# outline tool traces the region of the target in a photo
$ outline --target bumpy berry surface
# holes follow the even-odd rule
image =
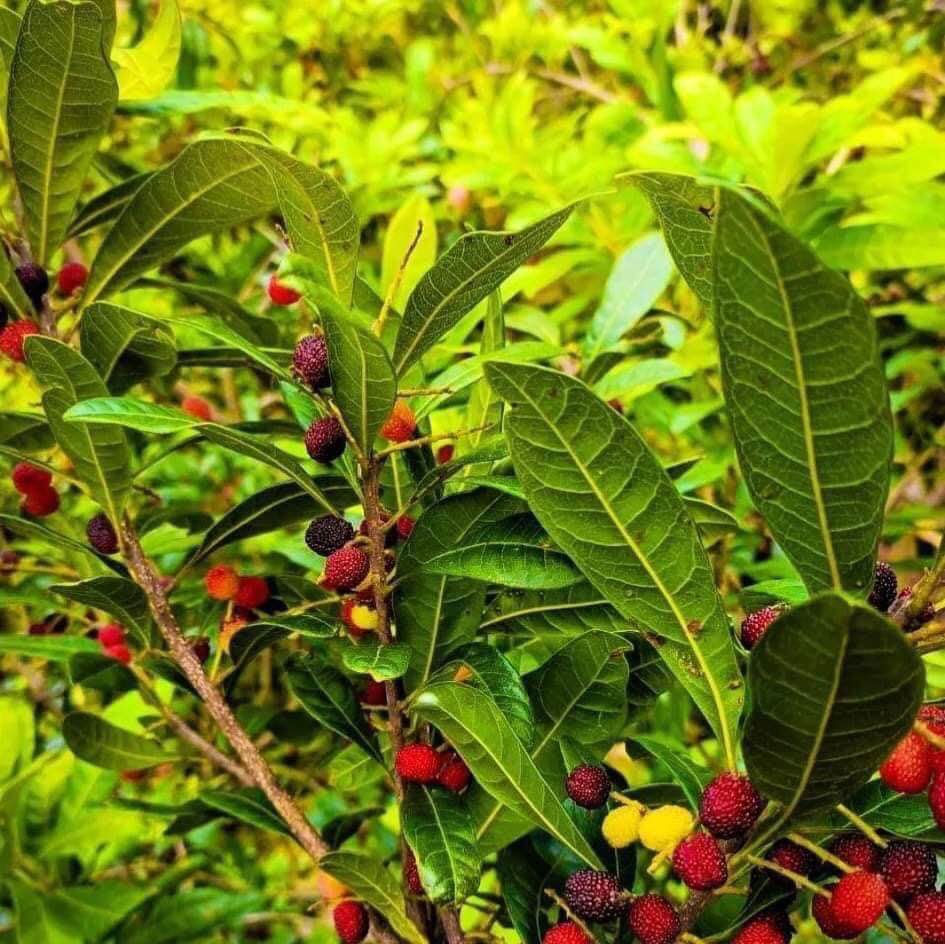
[[[436,781],[440,786],[454,793],[460,793],[468,787],[472,778],[471,772],[463,760],[454,752],[449,752],[441,756],[440,766],[437,774]]]
[[[797,874],[808,876],[816,869],[819,860],[813,853],[801,846],[788,839],[781,839],[769,850],[765,857],[770,861]],[[791,880],[772,872],[767,873],[771,879],[779,884],[792,885]]]
[[[906,909],[906,913],[910,923],[920,937],[924,944],[945,944],[945,892],[939,891],[929,891],[916,896]]]
[[[322,577],[322,583],[327,589],[346,590],[352,590],[360,584],[367,576],[370,564],[367,555],[357,545],[349,544],[327,557]]]
[[[419,896],[425,893],[420,876],[418,864],[414,853],[409,849],[405,851],[403,866],[403,870],[405,882],[408,892],[412,895]]]
[[[45,517],[54,513],[60,508],[60,498],[58,492],[52,487],[35,489],[25,496],[21,504],[21,510],[26,514],[33,517]]]
[[[771,624],[784,612],[783,608],[772,606],[766,606],[747,615],[742,622],[740,629],[740,639],[743,646],[749,650],[753,649],[767,631]]]
[[[701,822],[715,837],[728,839],[741,836],[751,828],[764,808],[764,801],[747,776],[726,772],[715,778],[703,791],[699,810]]]
[[[415,520],[409,516],[404,515],[396,520],[395,528],[397,536],[402,540],[406,540],[411,534],[415,525]]]
[[[322,335],[308,335],[301,338],[296,345],[293,353],[292,366],[293,372],[300,381],[313,390],[322,389],[330,385],[329,355],[326,341]]]
[[[647,849],[657,852],[672,848],[682,839],[691,832],[694,826],[694,819],[688,808],[675,805],[665,805],[645,813],[639,827],[639,839]]]
[[[326,515],[313,520],[309,525],[305,534],[305,541],[308,547],[315,553],[326,557],[338,550],[351,540],[355,534],[353,526],[342,517],[331,515]]]
[[[271,595],[268,583],[264,578],[256,576],[245,576],[239,578],[237,590],[233,598],[234,604],[249,609],[255,609],[265,604]]]
[[[307,452],[312,459],[323,464],[330,463],[342,455],[346,446],[346,441],[343,429],[337,419],[333,417],[324,417],[313,422],[308,428],[305,434],[304,441]]]
[[[18,492],[25,495],[35,491],[50,488],[52,483],[52,475],[49,471],[26,462],[19,462],[13,468],[11,475],[11,480],[14,487]]]
[[[542,939],[542,944],[593,944],[592,940],[578,924],[566,920],[548,929]]]
[[[752,918],[742,926],[732,939],[732,944],[787,944],[791,937],[790,924],[786,914],[778,912],[767,912]]]
[[[0,330],[0,352],[15,362],[21,363],[25,361],[24,342],[27,337],[39,333],[39,327],[30,320],[19,320],[8,324]]]
[[[569,876],[565,884],[564,897],[570,909],[580,918],[587,921],[604,922],[616,919],[621,912],[624,892],[617,878],[608,873],[588,869],[578,871]]]
[[[882,850],[864,835],[857,832],[851,832],[840,835],[831,843],[830,848],[832,854],[854,868],[866,871],[875,872],[879,870]]]
[[[16,274],[25,292],[38,310],[42,305],[42,299],[49,288],[49,277],[44,268],[36,263],[23,263],[15,269]]]
[[[639,829],[645,808],[638,804],[632,805],[622,805],[609,812],[602,823],[601,829],[604,840],[613,848],[618,849],[626,848],[636,842],[639,836]]]
[[[673,944],[682,929],[678,914],[669,901],[660,895],[651,893],[636,897],[628,908],[627,922],[629,929],[642,944]]]
[[[821,930],[827,938],[838,940],[847,940],[858,936],[858,932],[853,932],[843,926],[833,911],[831,898],[820,895],[814,895],[811,904],[811,913]]]
[[[189,395],[184,397],[181,403],[182,410],[196,419],[207,422],[212,421],[214,413],[211,405],[207,400],[202,397],[194,395]]]
[[[361,704],[371,707],[377,707],[386,705],[386,687],[384,683],[375,680],[371,680],[362,688],[359,698]]]
[[[97,551],[102,554],[109,555],[115,554],[119,548],[118,538],[114,528],[107,516],[103,512],[92,517],[87,524],[86,533],[89,544]]]
[[[928,794],[929,806],[935,821],[940,829],[945,829],[945,773],[937,773],[933,775],[930,785]]]
[[[420,743],[406,744],[398,751],[395,762],[396,771],[403,781],[424,784],[432,784],[436,779],[440,764],[440,758],[438,754],[431,746]]]
[[[367,911],[361,903],[348,900],[340,903],[334,908],[333,915],[334,926],[342,944],[359,944],[366,937],[369,930],[369,917]]]
[[[566,780],[566,791],[571,800],[585,809],[598,809],[606,803],[612,788],[610,777],[604,767],[586,764],[582,764],[571,771]]]
[[[933,847],[924,843],[906,840],[896,840],[890,842],[883,851],[880,862],[880,873],[885,881],[891,895],[898,903],[904,903],[916,895],[934,889],[937,875],[937,861]]]
[[[868,602],[880,612],[886,612],[897,597],[898,584],[896,574],[890,565],[881,561],[876,564],[873,583]]]
[[[79,262],[67,262],[59,270],[56,277],[57,289],[63,296],[70,296],[85,285],[89,274],[87,268]]]
[[[698,891],[708,891],[721,887],[727,881],[728,871],[725,855],[716,838],[707,833],[697,833],[682,840],[675,849],[672,859],[673,871],[689,888]]]
[[[118,624],[111,623],[104,626],[98,630],[97,638],[102,647],[106,648],[124,643],[125,639],[125,635],[123,627]]]
[[[391,442],[396,443],[406,442],[413,438],[416,430],[416,421],[413,411],[405,400],[397,400],[390,415],[381,428],[380,432],[382,436]]]
[[[891,788],[901,793],[908,794],[920,793],[926,789],[932,776],[933,749],[923,737],[911,730],[899,743],[879,769],[880,778]]]
[[[132,658],[130,650],[123,644],[113,645],[104,649],[105,655],[118,661],[126,665],[130,663]]]
[[[231,600],[235,595],[239,586],[239,576],[233,568],[226,565],[216,565],[208,570],[204,578],[205,589],[211,598],[220,601]]]
[[[844,875],[832,889],[831,900],[831,909],[839,927],[857,934],[862,933],[872,926],[884,912],[890,901],[889,891],[882,876],[871,872],[859,871]]]
[[[281,306],[288,306],[294,304],[301,298],[300,294],[280,281],[274,273],[270,277],[267,283],[267,293],[271,301],[275,304]]]

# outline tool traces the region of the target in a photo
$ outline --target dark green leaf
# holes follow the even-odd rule
[[[0,635],[0,653],[9,653],[56,662],[67,662],[78,653],[97,654],[100,650],[98,643],[93,640],[82,637],[55,635],[40,636],[4,633]]]
[[[8,412],[0,413],[0,444],[10,449],[28,453],[49,449],[55,442],[45,417],[41,414]]]
[[[639,745],[670,771],[675,782],[679,784],[693,810],[698,810],[703,789],[712,777],[712,772],[707,768],[696,765],[682,748],[667,737],[656,734],[651,735],[635,735],[631,738],[632,742]]]
[[[343,649],[342,660],[346,668],[353,673],[372,676],[375,680],[382,681],[403,677],[409,663],[411,651],[406,645],[398,643],[384,643],[366,640],[356,644],[349,645]]]
[[[101,576],[69,584],[54,584],[48,589],[69,599],[108,613],[113,616],[127,629],[132,631],[142,641],[147,640],[150,626],[150,613],[147,598],[139,586],[128,579],[115,576]]]
[[[0,514],[0,524],[14,533],[39,540],[48,546],[60,550],[64,548],[83,554],[120,574],[127,574],[126,570],[122,564],[96,552],[86,543],[80,542],[65,534],[51,529],[37,521],[17,516]]]
[[[200,793],[200,802],[233,818],[257,827],[288,836],[292,835],[281,817],[269,802],[262,791],[254,788],[237,791],[205,790]]]
[[[138,686],[134,675],[126,665],[100,652],[80,652],[69,658],[69,672],[73,683],[92,689],[109,693],[130,691]]]
[[[538,944],[542,939],[546,926],[544,917],[548,902],[545,890],[550,884],[552,870],[536,851],[528,839],[523,839],[500,851],[497,860],[497,870],[506,907],[515,929],[525,944]]]
[[[244,627],[234,636],[230,644],[230,654],[237,665],[244,665],[264,649],[289,636],[295,634],[313,640],[330,638],[338,634],[338,622],[313,612],[294,616],[274,617],[259,620]]]
[[[143,769],[176,759],[179,755],[165,751],[158,742],[115,726],[95,715],[83,712],[72,712],[63,720],[62,733],[67,745],[77,757],[97,767],[114,770],[130,770]]]
[[[139,173],[119,182],[90,200],[82,206],[72,221],[67,233],[67,238],[73,238],[90,232],[114,220],[121,212],[135,193],[150,175],[150,173]]]
[[[74,886],[61,888],[48,897],[46,906],[55,921],[81,935],[83,940],[99,940],[154,893],[148,886],[138,887],[115,880],[104,879],[92,885]]]
[[[193,888],[184,890],[174,889],[173,893],[159,899],[149,911],[146,919],[122,930],[122,944],[177,944],[190,940],[206,941],[226,928],[237,926],[247,914],[258,911],[264,906],[264,899],[257,893],[234,893],[213,888]]]

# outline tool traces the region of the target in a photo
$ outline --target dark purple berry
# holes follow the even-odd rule
[[[331,515],[326,515],[312,521],[306,530],[305,539],[307,546],[315,553],[325,557],[338,550],[351,540],[355,534],[353,526],[343,518]]]
[[[119,548],[118,538],[114,528],[107,516],[103,513],[99,513],[89,520],[86,531],[88,542],[98,552],[105,555],[115,554]]]
[[[618,879],[609,873],[591,870],[581,870],[572,874],[566,881],[564,896],[568,906],[578,917],[588,921],[604,922],[616,919],[621,913],[625,895]]]
[[[314,390],[321,389],[330,385],[329,358],[327,345],[324,337],[320,335],[309,335],[301,338],[295,347],[292,364],[294,373],[305,385]]]
[[[606,803],[611,791],[611,781],[605,767],[586,764],[581,764],[570,773],[566,781],[566,790],[569,797],[578,805],[586,809],[598,809]]]
[[[49,280],[48,275],[43,267],[33,262],[28,262],[16,267],[16,274],[25,292],[37,310],[42,309],[43,297],[49,289]]]
[[[327,417],[314,421],[309,427],[305,434],[304,440],[307,451],[311,458],[323,464],[330,463],[342,455],[346,446],[346,440],[343,428],[337,419],[333,417]]]
[[[898,582],[895,572],[889,564],[881,561],[876,564],[873,583],[868,602],[876,609],[881,612],[887,611],[896,598],[898,589]]]

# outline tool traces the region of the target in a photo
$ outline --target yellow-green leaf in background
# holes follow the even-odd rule
[[[134,48],[113,50],[112,59],[116,66],[120,101],[137,101],[155,98],[170,84],[175,74],[181,49],[181,14],[176,0],[161,0],[154,22],[141,41]]]

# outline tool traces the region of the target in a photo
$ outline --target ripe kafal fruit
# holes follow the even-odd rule
[[[818,894],[813,896],[811,904],[811,910],[812,916],[826,937],[837,940],[847,940],[856,937],[857,933],[852,932],[841,925],[833,910],[831,897]]]
[[[791,936],[791,928],[787,915],[782,912],[765,912],[752,918],[743,925],[732,939],[731,944],[787,944]]]
[[[270,597],[270,591],[268,583],[265,578],[254,576],[244,576],[239,578],[236,592],[233,597],[234,604],[252,610],[264,605]]]
[[[802,876],[808,876],[814,871],[818,864],[819,860],[812,852],[788,839],[781,839],[773,845],[764,857],[779,866]],[[792,881],[788,878],[772,871],[768,871],[766,875],[772,882],[785,887],[794,887]]]
[[[401,540],[405,540],[409,538],[415,525],[415,520],[409,516],[404,515],[397,519],[395,526],[395,530],[397,535]]]
[[[880,560],[875,567],[873,585],[867,601],[876,609],[881,612],[886,612],[897,597],[898,583],[896,574],[890,565]]]
[[[31,335],[39,334],[39,328],[34,322],[27,320],[19,320],[9,323],[0,330],[0,352],[15,362],[23,363],[25,359],[24,344],[25,339]]]
[[[320,335],[308,335],[301,338],[297,343],[293,353],[292,364],[293,373],[300,381],[311,389],[318,390],[330,386],[329,356],[327,345],[324,337]]]
[[[471,772],[461,757],[452,750],[441,755],[439,770],[437,774],[436,781],[440,786],[454,793],[460,793],[467,788],[472,778]]]
[[[390,415],[382,426],[380,432],[382,436],[392,443],[402,443],[413,439],[416,431],[416,418],[409,404],[403,400],[397,400]]]
[[[604,840],[614,849],[622,849],[627,848],[638,840],[639,829],[645,810],[641,804],[634,803],[629,805],[622,805],[609,812],[602,823],[601,829]]]
[[[191,649],[198,660],[201,664],[205,664],[210,655],[210,640],[206,637],[199,637],[191,642]]]
[[[35,262],[28,262],[16,267],[15,272],[26,294],[36,309],[42,308],[42,300],[49,288],[49,278],[44,268]]]
[[[937,861],[933,847],[924,843],[906,840],[896,840],[889,843],[882,853],[880,863],[880,873],[885,881],[891,895],[898,903],[905,903],[916,895],[934,889],[938,870]]]
[[[366,937],[369,930],[369,917],[367,911],[361,903],[349,900],[338,903],[333,912],[333,924],[342,944],[359,944]]]
[[[586,764],[582,764],[570,771],[565,784],[567,793],[571,800],[579,806],[586,809],[598,809],[606,803],[612,789],[611,780],[605,768],[601,766]]]
[[[564,898],[569,908],[581,919],[596,922],[606,922],[616,919],[620,914],[625,896],[624,890],[616,877],[606,872],[585,869],[572,873],[566,881],[564,889]]]
[[[125,635],[123,627],[118,624],[112,623],[104,626],[98,630],[97,638],[103,649],[124,643],[125,639]]]
[[[745,649],[751,650],[757,644],[767,631],[771,624],[784,612],[784,607],[766,606],[747,615],[742,622],[740,629],[740,640]]]
[[[455,446],[452,444],[447,444],[440,446],[436,453],[436,460],[438,464],[444,464],[452,460],[455,452]]]
[[[118,645],[110,646],[104,650],[105,655],[127,665],[131,662],[131,652],[123,643]]]
[[[921,939],[926,944],[945,944],[945,892],[939,891],[930,891],[918,895],[909,905],[906,910],[908,920]]]
[[[708,891],[721,887],[727,881],[728,873],[725,855],[716,838],[707,833],[697,833],[682,840],[677,846],[672,857],[672,866],[675,873],[689,888],[698,891]]]
[[[279,280],[275,274],[272,274],[267,283],[267,293],[272,303],[281,306],[289,306],[295,303],[301,298],[301,294],[297,292]]]
[[[854,868],[866,871],[875,872],[879,870],[882,849],[861,833],[851,832],[840,835],[832,842],[829,848],[832,854]]]
[[[643,944],[672,944],[680,934],[681,922],[675,909],[666,898],[653,892],[635,898],[629,906],[627,918],[628,927],[635,937]]]
[[[386,686],[382,681],[371,680],[362,688],[359,698],[360,704],[370,707],[378,707],[387,705]]]
[[[54,513],[60,508],[60,498],[58,493],[52,486],[31,491],[24,498],[21,504],[21,511],[32,517],[45,517]]]
[[[344,431],[338,420],[333,417],[324,417],[313,422],[308,428],[304,437],[305,446],[309,456],[314,460],[323,464],[329,464],[342,455],[346,447],[346,441]]]
[[[940,829],[945,829],[945,773],[935,773],[932,778],[928,794],[929,806],[935,821]]]
[[[547,930],[542,939],[542,944],[593,944],[593,941],[579,925],[570,921],[564,921]]]
[[[87,522],[86,534],[90,545],[101,554],[108,555],[115,554],[119,548],[118,538],[114,528],[105,513],[98,513]]]
[[[31,492],[50,488],[52,483],[52,473],[47,470],[26,462],[19,462],[13,468],[11,475],[11,480],[14,487],[19,493],[26,495]]]
[[[213,409],[210,403],[202,397],[194,395],[189,395],[184,397],[181,403],[182,410],[196,419],[206,422],[212,421],[213,417]]]
[[[322,583],[327,589],[344,590],[353,590],[367,577],[369,569],[369,558],[357,545],[349,544],[327,557],[322,576]]]
[[[419,896],[424,894],[424,890],[420,876],[418,864],[414,853],[409,849],[405,849],[403,863],[403,871],[405,883],[408,893],[412,895]]]
[[[692,831],[694,824],[693,816],[687,808],[676,805],[665,805],[645,813],[639,827],[639,840],[649,851],[660,852],[673,848],[681,840]]]
[[[764,801],[747,776],[731,772],[726,772],[716,777],[704,790],[701,799],[699,813],[703,826],[717,838],[728,839],[740,837],[752,827],[764,808]]]
[[[905,794],[914,794],[922,792],[929,784],[932,774],[933,748],[921,735],[911,730],[897,745],[884,763],[879,768],[880,778],[892,789]]]
[[[353,526],[343,518],[333,515],[325,515],[311,521],[305,533],[305,541],[308,547],[315,553],[326,557],[338,550],[350,541],[354,536],[355,532]]]
[[[831,909],[839,927],[857,934],[862,933],[872,926],[884,912],[889,903],[889,891],[883,878],[875,873],[858,871],[844,875],[832,889],[831,900]]]
[[[88,276],[88,269],[82,264],[78,262],[66,262],[59,270],[56,277],[56,282],[59,293],[65,296],[71,296],[86,284]]]
[[[209,569],[204,578],[204,582],[207,593],[213,600],[224,601],[232,599],[235,595],[239,587],[240,578],[234,569],[227,565],[217,565]]]
[[[413,783],[430,784],[436,780],[440,765],[440,757],[431,746],[420,743],[406,744],[398,751],[395,762],[396,771],[402,780]]]

